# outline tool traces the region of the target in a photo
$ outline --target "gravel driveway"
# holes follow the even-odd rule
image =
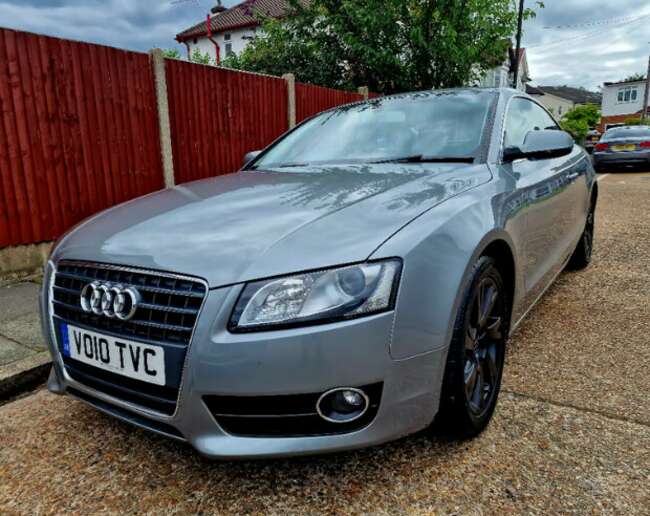
[[[419,435],[377,448],[326,457],[262,462],[213,463],[203,460],[189,448],[115,421],[69,398],[56,397],[43,390],[0,408],[0,514],[22,514],[76,512],[227,513],[294,514],[329,513],[434,513],[438,514],[571,513],[650,514],[650,290],[650,174],[614,174],[601,178],[594,263],[586,272],[563,274],[511,341],[504,380],[504,390],[493,422],[486,432],[471,442],[454,443]]]

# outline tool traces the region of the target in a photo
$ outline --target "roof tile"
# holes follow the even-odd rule
[[[280,18],[287,14],[291,7],[288,0],[246,0],[216,15],[211,18],[211,31],[214,33],[222,32],[236,28],[248,26],[256,26],[260,24],[259,17],[266,17]],[[180,41],[200,36],[207,35],[207,19],[177,34],[176,39]]]

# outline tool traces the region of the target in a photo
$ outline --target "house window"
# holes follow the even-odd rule
[[[230,33],[226,33],[225,35],[224,33],[224,40],[226,41],[230,41],[231,39],[231,35]]]
[[[617,99],[619,103],[624,103],[635,102],[637,99],[638,91],[637,86],[633,87],[627,86],[629,87],[618,88]]]
[[[225,49],[226,57],[230,56],[233,53],[232,48],[232,43],[226,43],[225,45]]]

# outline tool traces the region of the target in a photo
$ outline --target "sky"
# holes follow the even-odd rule
[[[569,85],[595,89],[604,82],[620,80],[633,73],[645,73],[650,52],[650,2],[643,0],[544,0],[544,9],[537,9],[537,17],[524,23],[523,47],[526,47],[531,76],[535,85]],[[185,49],[174,41],[175,34],[203,19],[215,0],[0,0],[0,26],[73,39],[105,44],[122,48],[145,51],[153,47]],[[224,0],[224,6],[234,5],[238,0]],[[526,0],[526,6],[534,7],[536,2]]]

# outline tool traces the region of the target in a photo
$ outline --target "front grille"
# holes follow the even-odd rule
[[[314,393],[293,395],[253,396],[222,396],[212,395],[204,396],[203,400],[217,422],[224,431],[232,435],[247,437],[298,437],[342,434],[361,429],[370,424],[377,414],[380,402],[383,384],[378,383],[359,387],[369,398],[369,408],[359,419],[346,423],[331,423],[321,418],[316,411],[316,404],[322,393]]]
[[[62,263],[58,268],[53,289],[53,302],[55,315],[67,321],[119,336],[142,339],[149,341],[188,344],[205,294],[205,285],[197,281],[160,274],[138,272],[116,268]],[[136,287],[142,296],[142,302],[132,320],[125,321],[84,312],[80,305],[80,294],[85,285],[96,280]]]
[[[88,330],[164,347],[167,386],[160,386],[132,379],[87,365],[68,357],[63,357],[67,373],[75,380],[87,386],[115,397],[169,415],[175,412],[180,386],[183,364],[200,309],[207,291],[203,282],[189,278],[163,273],[152,272],[107,265],[63,261],[59,263],[52,287],[53,322],[59,346],[62,351],[61,323],[69,323]],[[137,288],[141,295],[141,301],[132,319],[125,321],[82,311],[80,303],[80,295],[84,286],[94,281],[104,281]]]

